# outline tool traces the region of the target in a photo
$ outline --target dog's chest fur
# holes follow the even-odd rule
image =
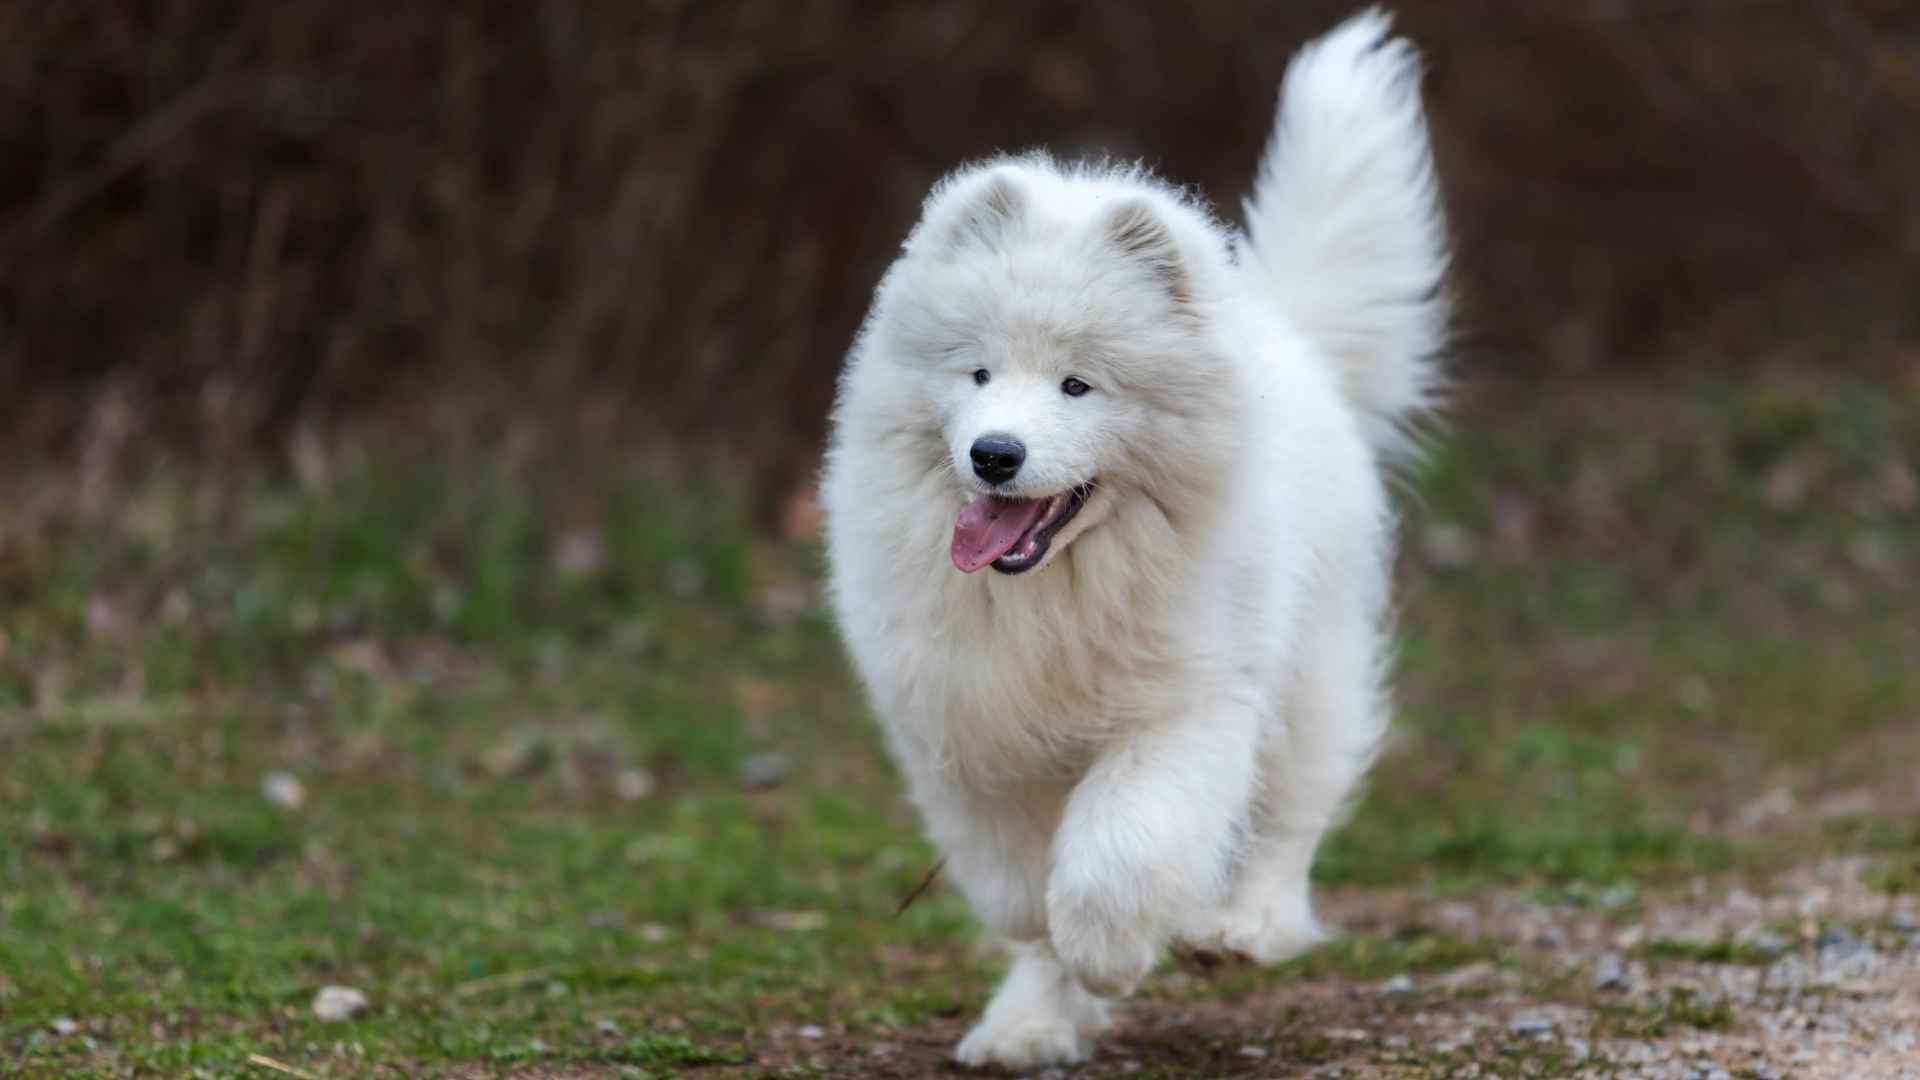
[[[1135,722],[1140,711],[1177,707],[1164,700],[1174,666],[1188,661],[1164,617],[1165,597],[1113,556],[1120,537],[1095,529],[1048,567],[1021,577],[964,578],[947,570],[938,589],[900,594],[889,622],[901,631],[867,667],[892,735],[902,750],[979,780],[1004,781],[1055,777],[1079,772],[1093,750],[1118,727]]]

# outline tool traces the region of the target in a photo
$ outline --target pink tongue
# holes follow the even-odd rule
[[[983,494],[962,509],[955,524],[951,553],[953,564],[963,572],[972,573],[984,568],[1013,549],[1020,539],[1040,518],[1049,503],[1044,499],[1009,499]]]

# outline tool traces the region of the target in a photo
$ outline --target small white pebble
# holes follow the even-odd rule
[[[1420,551],[1427,564],[1439,569],[1454,570],[1465,568],[1473,562],[1478,549],[1473,534],[1457,523],[1436,523],[1425,530],[1421,536]]]
[[[1394,995],[1402,995],[1410,993],[1414,990],[1414,983],[1411,976],[1403,973],[1394,976],[1383,983],[1380,989],[1381,994]]]
[[[562,534],[554,545],[550,560],[556,575],[566,579],[576,579],[590,576],[600,571],[608,560],[604,535],[598,529],[576,529]]]
[[[828,915],[821,911],[778,911],[764,913],[762,917],[764,924],[774,929],[786,932],[812,932],[824,929],[828,924]]]
[[[815,1040],[823,1038],[826,1033],[819,1025],[803,1025],[796,1029],[796,1033],[800,1038]]]
[[[291,773],[283,770],[268,773],[262,780],[261,791],[263,798],[274,806],[290,810],[299,810],[306,801],[307,793],[300,779]]]
[[[623,801],[636,801],[646,798],[654,789],[654,781],[650,774],[642,769],[634,768],[621,771],[615,778],[615,793]]]
[[[56,1036],[67,1037],[76,1034],[79,1030],[79,1024],[70,1017],[55,1017],[49,1024],[49,1028]]]
[[[1240,1056],[1248,1058],[1259,1059],[1267,1057],[1270,1051],[1262,1047],[1251,1045],[1247,1045],[1239,1048],[1237,1052]]]
[[[367,1011],[370,1003],[366,995],[357,989],[340,986],[326,986],[318,992],[312,1004],[312,1011],[318,1019],[328,1022],[338,1022],[351,1019]]]

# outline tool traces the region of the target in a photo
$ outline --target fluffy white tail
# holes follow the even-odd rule
[[[1303,332],[1337,361],[1350,400],[1361,410],[1371,440],[1386,453],[1404,452],[1409,445],[1408,423],[1428,402],[1438,383],[1437,354],[1446,338],[1448,313],[1441,286],[1446,266],[1446,239],[1419,90],[1422,65],[1411,44],[1390,36],[1390,17],[1376,9],[1357,15],[1303,49],[1290,65],[1283,81],[1275,129],[1252,197],[1246,205],[1250,266],[1269,280],[1274,300]]]

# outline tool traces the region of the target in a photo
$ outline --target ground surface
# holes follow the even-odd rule
[[[505,449],[388,434],[336,454],[303,447],[293,475],[144,463],[132,477],[88,468],[21,479],[0,519],[0,1067],[4,1075],[935,1076],[996,971],[954,896],[939,888],[894,916],[930,863],[820,613],[812,548],[751,539],[727,500],[606,451],[508,439]],[[1920,407],[1920,385],[1770,375],[1477,396],[1429,469],[1410,484],[1399,736],[1359,814],[1320,859],[1326,909],[1348,935],[1278,971],[1164,969],[1079,1076],[1896,1076],[1920,1073]],[[327,985],[364,993],[364,1013],[328,1022],[312,1006]]]

